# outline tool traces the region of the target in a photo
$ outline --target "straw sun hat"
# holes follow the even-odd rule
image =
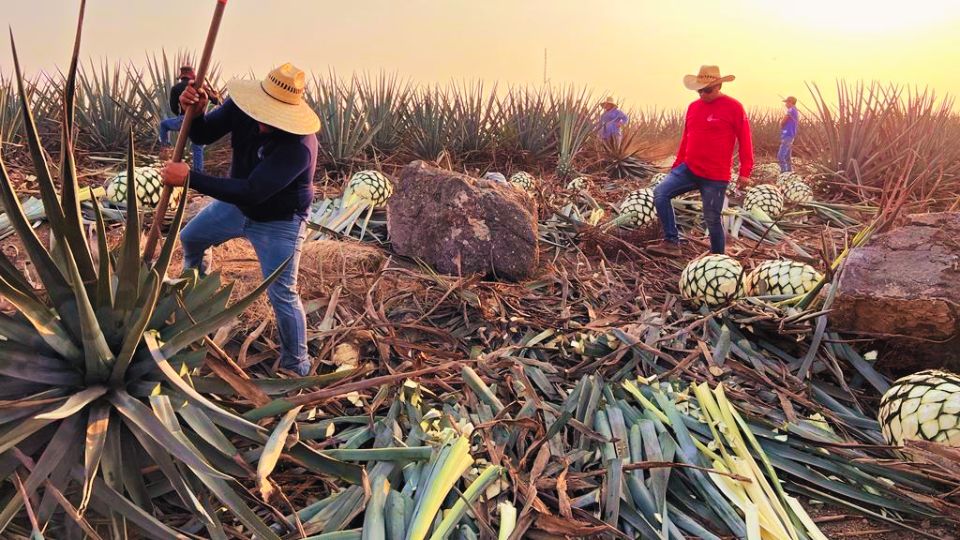
[[[613,97],[612,96],[608,96],[605,100],[601,101],[599,105],[603,106],[608,104],[611,105],[616,106],[616,102],[615,102]]]
[[[230,96],[240,109],[255,120],[283,131],[299,135],[315,134],[320,128],[320,121],[317,115],[303,100],[306,85],[304,72],[287,62],[271,71],[263,81],[233,79],[226,85]]]
[[[721,76],[719,67],[710,65],[702,65],[697,75],[685,75],[683,79],[684,85],[690,90],[699,90],[719,83],[728,82],[735,80],[735,76],[731,75]]]

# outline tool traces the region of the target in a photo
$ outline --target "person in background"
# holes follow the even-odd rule
[[[781,141],[778,153],[778,160],[781,172],[788,172],[792,171],[792,147],[796,137],[799,120],[799,114],[796,107],[797,100],[794,96],[790,96],[783,100],[786,108],[786,112],[780,122],[781,132]]]
[[[159,131],[159,141],[162,147],[172,146],[168,136],[171,131],[178,132],[182,126],[184,112],[180,104],[179,99],[184,90],[196,76],[192,67],[188,65],[180,68],[179,82],[170,89],[169,100],[170,108],[176,116],[161,121]],[[191,142],[191,147],[193,162],[193,169],[200,172],[204,171],[204,147]],[[219,104],[219,98],[213,92],[209,92],[209,101],[215,105]]]
[[[183,90],[179,101],[185,111],[191,104],[199,114],[192,120],[190,138],[200,144],[209,144],[229,135],[232,149],[230,177],[221,178],[190,170],[184,163],[168,162],[160,172],[167,186],[183,186],[188,178],[190,188],[216,199],[191,220],[180,233],[185,268],[197,269],[202,275],[210,271],[209,248],[243,236],[253,245],[265,279],[282,266],[287,265],[267,290],[276,318],[281,343],[280,366],[305,377],[312,368],[307,349],[305,312],[297,288],[298,267],[306,232],[306,221],[314,191],[313,180],[317,164],[319,117],[304,101],[305,73],[288,63],[275,69],[263,80],[234,80],[227,84],[230,96],[223,105],[205,114],[207,96],[190,85]]]
[[[608,97],[598,105],[604,110],[600,117],[599,133],[601,138],[604,142],[618,142],[622,136],[622,126],[627,123],[628,119],[627,115],[618,108],[612,97]]]
[[[687,88],[697,92],[700,97],[688,106],[679,150],[669,175],[654,189],[654,203],[664,231],[664,240],[647,248],[651,252],[668,256],[681,255],[679,234],[671,199],[698,189],[702,199],[703,215],[709,232],[711,253],[722,255],[725,251],[725,233],[721,220],[726,190],[730,181],[734,147],[738,144],[739,164],[739,176],[744,188],[748,186],[754,162],[751,132],[746,112],[741,103],[721,92],[722,84],[736,79],[733,75],[721,76],[718,66],[701,66],[698,75],[686,75],[682,81]]]

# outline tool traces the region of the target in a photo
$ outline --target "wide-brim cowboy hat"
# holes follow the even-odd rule
[[[612,96],[609,96],[598,104],[601,106],[606,105],[610,105],[615,106],[617,105]]]
[[[288,63],[272,70],[263,81],[234,79],[227,83],[227,89],[231,98],[241,110],[255,120],[285,132],[300,135],[315,134],[320,128],[320,119],[303,98],[306,89],[304,72]]]
[[[722,76],[718,66],[704,65],[700,69],[697,75],[685,75],[683,79],[683,84],[690,90],[698,90],[718,84],[735,80],[735,75],[730,75]]]

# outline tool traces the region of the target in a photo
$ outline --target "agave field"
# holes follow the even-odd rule
[[[310,243],[335,247],[336,263],[301,270],[314,374],[296,379],[274,370],[276,340],[268,317],[248,314],[272,279],[226,267],[208,276],[180,272],[176,238],[194,195],[175,198],[158,258],[144,263],[140,242],[158,193],[156,124],[169,113],[166,94],[188,53],[150,55],[145,62],[81,62],[81,16],[76,49],[65,75],[33,75],[17,61],[0,79],[2,157],[0,235],[8,235],[0,263],[0,536],[7,538],[425,539],[471,538],[819,539],[832,537],[835,523],[856,520],[860,536],[875,538],[945,538],[960,526],[960,448],[893,436],[917,425],[906,406],[914,388],[960,396],[960,381],[939,374],[894,385],[895,375],[874,369],[875,346],[835,333],[828,322],[845,255],[910,212],[957,209],[960,192],[960,121],[949,98],[893,85],[839,82],[832,93],[810,85],[795,175],[781,175],[768,156],[776,151],[779,111],[752,111],[759,161],[753,187],[733,184],[724,218],[730,237],[729,256],[707,257],[698,197],[675,200],[678,221],[690,240],[682,259],[651,258],[641,244],[657,235],[651,187],[661,180],[682,128],[682,112],[635,108],[622,139],[604,144],[595,138],[596,96],[584,88],[492,87],[477,83],[423,86],[390,74],[314,77],[308,100],[322,120],[318,199],[311,213]],[[414,158],[478,177],[487,174],[537,199],[541,262],[536,278],[519,283],[438,274],[423,262],[393,254],[384,216],[397,170]],[[945,398],[930,440],[953,443],[959,412]],[[224,149],[213,146],[207,167],[225,173]],[[346,252],[373,254],[366,264],[351,264]]]

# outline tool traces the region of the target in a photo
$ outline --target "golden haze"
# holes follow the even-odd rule
[[[230,0],[215,55],[227,74],[262,73],[284,60],[316,72],[393,71],[422,83],[480,79],[501,84],[541,83],[545,48],[548,52],[547,75],[553,84],[589,85],[598,97],[611,93],[625,100],[627,108],[682,106],[695,97],[681,87],[681,76],[711,62],[739,78],[726,89],[749,106],[779,106],[779,95],[808,96],[804,81],[814,81],[829,90],[836,78],[871,79],[932,87],[941,95],[960,87],[960,49],[955,46],[960,19],[960,2],[953,0],[805,0],[793,3],[762,0],[651,0],[594,2],[565,0],[432,0],[357,0],[342,2],[322,0]],[[89,0],[83,50],[91,58],[142,60],[145,52],[201,47],[214,0]],[[13,27],[25,67],[31,72],[66,64],[77,8],[76,0],[43,0],[32,2],[6,2],[0,21]],[[12,64],[7,40],[0,40],[0,69],[8,73]]]

